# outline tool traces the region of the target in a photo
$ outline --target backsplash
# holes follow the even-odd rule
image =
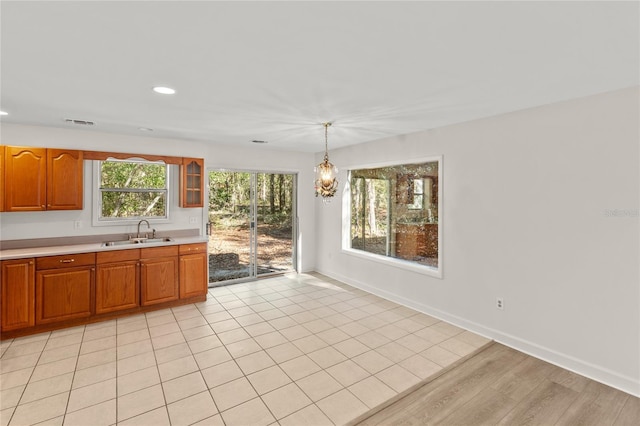
[[[98,243],[113,240],[127,239],[130,234],[117,233],[119,234],[106,234],[78,236],[64,237],[44,238],[0,241],[0,250],[6,250],[39,247],[61,246],[68,245],[85,244]],[[172,238],[200,236],[200,229],[181,229],[183,230],[157,231],[157,237],[174,237]]]

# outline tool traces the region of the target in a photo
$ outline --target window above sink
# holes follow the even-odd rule
[[[138,158],[122,159],[110,159],[93,162],[93,224],[97,226],[135,224],[141,219],[145,219],[153,223],[165,223],[169,222],[172,189],[171,180],[172,176],[171,169],[177,166],[167,164],[162,161],[150,161]]]

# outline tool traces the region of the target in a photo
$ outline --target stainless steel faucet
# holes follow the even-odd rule
[[[143,222],[145,222],[147,225],[148,229],[151,229],[151,227],[148,221],[144,219],[140,221],[139,222],[137,226],[137,231],[136,238],[140,238],[140,227]]]

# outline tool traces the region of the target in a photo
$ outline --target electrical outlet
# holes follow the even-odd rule
[[[197,224],[197,217],[189,217],[189,224]]]
[[[496,308],[500,310],[504,310],[504,299],[499,297],[500,298],[496,298]]]

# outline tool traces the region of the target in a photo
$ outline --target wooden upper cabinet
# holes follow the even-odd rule
[[[204,159],[188,158],[183,158],[183,161],[181,165],[181,177],[180,206],[184,208],[203,207],[204,183]]]
[[[83,207],[83,152],[75,150],[47,149],[47,210],[81,210]]]
[[[46,209],[46,148],[39,148],[6,146],[5,151],[5,211],[38,211]]]
[[[5,160],[4,162],[5,152],[5,146],[0,146],[0,212],[5,211],[5,195],[4,172],[4,168]]]
[[[4,151],[4,211],[76,210],[81,210],[83,206],[83,151],[24,147],[5,146]]]

